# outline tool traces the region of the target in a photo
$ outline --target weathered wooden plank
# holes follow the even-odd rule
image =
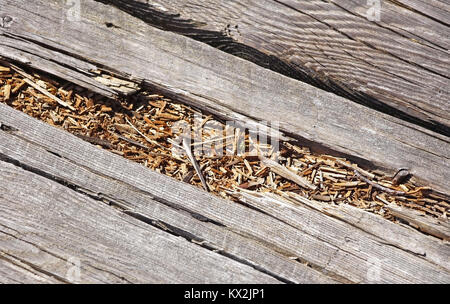
[[[429,18],[444,25],[449,26],[448,19],[450,12],[450,5],[448,1],[442,0],[397,0],[393,3],[400,5],[406,9],[424,17],[423,19]],[[448,36],[444,38],[444,41],[448,41],[449,37]],[[423,33],[423,35],[432,34],[430,33]],[[438,36],[435,40],[439,40]],[[435,42],[439,44],[439,41]]]
[[[5,162],[0,162],[0,186],[1,190],[0,205],[0,250],[3,257],[17,260],[40,272],[57,279],[58,282],[66,282],[98,283],[103,282],[132,283],[237,283],[275,283],[279,281],[248,266],[218,254],[144,223],[48,179]],[[74,274],[79,263],[80,277]]]
[[[319,230],[313,235],[293,222],[302,223],[310,221],[309,215],[280,220],[271,215],[265,214],[230,201],[223,200],[190,185],[182,183],[124,159],[119,156],[93,146],[70,134],[29,117],[4,105],[0,104],[1,123],[13,128],[10,133],[70,161],[87,170],[137,189],[155,201],[165,202],[190,213],[200,215],[203,219],[226,227],[230,230],[261,243],[286,256],[295,257],[338,279],[349,282],[371,282],[375,278],[368,274],[372,272],[375,260],[380,273],[379,281],[386,282],[449,282],[450,274],[441,267],[411,253],[379,240],[364,232],[353,232],[354,227],[341,222],[327,221],[330,225],[324,230]],[[2,151],[16,156],[20,153],[9,145]],[[330,229],[339,236],[336,240],[330,240],[326,233]],[[347,235],[351,235],[351,240],[340,243]],[[324,215],[318,212],[311,215],[317,218]]]
[[[407,276],[408,271],[404,269],[398,269],[398,264],[400,260],[407,259],[407,254],[384,255],[379,253],[380,245],[391,244],[393,247],[395,243],[388,242],[365,232],[335,218],[329,217],[322,213],[318,213],[311,209],[303,206],[297,206],[280,197],[270,193],[254,193],[243,191],[235,195],[251,206],[269,214],[278,219],[308,234],[319,238],[351,254],[365,254],[367,249],[370,253],[370,257],[367,261],[371,261],[375,264],[382,265],[383,260],[389,264],[391,269],[395,269]],[[438,265],[448,265],[448,257],[450,253],[450,246],[447,245],[442,253],[436,261]],[[443,280],[450,280],[450,268],[442,267]],[[429,275],[428,270],[421,275]],[[423,263],[419,257],[417,263]],[[439,273],[439,267],[435,270]],[[418,252],[415,249],[413,253]]]
[[[5,257],[4,254],[0,254],[0,284],[27,284],[46,283],[44,284],[53,283],[58,283],[58,281],[50,276],[45,275],[47,274],[40,273],[28,265],[16,259],[9,257]]]
[[[384,240],[395,246],[411,252],[444,267],[450,270],[450,262],[447,257],[448,256],[449,244],[444,242],[438,241],[432,237],[423,234],[415,230],[408,226],[396,224],[385,220],[379,216],[349,205],[344,205],[336,206],[317,201],[312,201],[294,194],[290,194],[288,199],[293,202],[303,204],[314,209],[319,210],[323,213],[348,223],[358,228]]]
[[[29,53],[41,59],[32,64],[44,70],[49,61],[57,62],[69,69],[88,75],[93,72],[66,60],[59,62],[62,53],[107,70],[120,71],[120,76],[142,83],[227,119],[245,121],[249,116],[254,120],[279,122],[281,130],[293,136],[318,143],[323,147],[347,154],[358,159],[364,159],[391,172],[400,167],[407,167],[418,180],[425,181],[439,191],[448,193],[450,177],[449,142],[446,137],[356,104],[344,99],[275,73],[214,49],[206,45],[181,36],[155,29],[115,8],[90,1],[83,2],[82,20],[77,24],[65,18],[67,11],[64,7],[64,2],[60,0],[51,7],[42,1],[8,1],[0,8],[1,12],[13,16],[13,22],[2,30],[2,45],[8,46],[1,49],[2,55],[21,59],[24,64],[33,60]],[[112,22],[117,27],[106,27],[107,22]],[[25,43],[17,46],[14,42],[19,40]],[[93,36],[97,43],[92,43]]]
[[[64,158],[59,157],[51,153],[42,147],[24,140],[19,137],[0,131],[0,159],[7,159],[11,162],[17,163],[63,184],[67,185],[79,192],[86,193],[91,197],[120,209],[124,212],[157,227],[166,227],[169,232],[179,235],[212,250],[217,250],[220,254],[231,257],[272,275],[285,282],[302,283],[325,283],[336,282],[319,272],[308,267],[248,238],[242,236],[225,227],[202,221],[179,206],[153,200],[150,196],[140,190],[125,183],[108,178],[99,173],[93,172]]]
[[[317,201],[309,200],[294,193],[291,193],[279,199],[285,203],[301,204],[319,211],[322,213],[345,222],[383,240],[391,245],[413,253],[447,269],[450,270],[450,263],[448,256],[450,248],[448,242],[440,241],[435,238],[417,231],[409,226],[397,224],[386,220],[378,215],[366,211],[349,205],[332,205]]]
[[[450,241],[450,223],[445,219],[437,219],[420,216],[424,214],[419,213],[414,210],[408,210],[392,204],[387,207],[393,215],[398,218],[408,223],[412,226],[416,227],[420,230],[426,233],[435,235],[447,241]]]
[[[155,26],[193,38],[282,73],[288,76],[307,81],[327,90],[358,102],[449,135],[450,108],[447,101],[450,97],[448,66],[450,62],[449,50],[448,26],[444,23],[450,14],[441,7],[429,5],[414,5],[436,15],[432,19],[420,11],[400,2],[385,1],[380,6],[378,15],[373,15],[376,5],[363,0],[303,1],[288,0],[272,1],[201,1],[197,0],[153,1],[148,5],[148,1],[100,0],[105,3],[110,3]],[[367,14],[380,19],[370,21]],[[270,55],[275,56],[279,61],[274,60]]]

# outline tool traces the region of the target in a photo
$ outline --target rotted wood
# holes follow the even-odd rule
[[[174,1],[116,0],[98,0],[101,2],[111,4],[156,27],[181,34],[205,43],[290,77],[301,80],[354,101],[450,136],[449,75],[450,56],[448,52],[450,44],[448,23],[450,4],[438,1],[383,1],[376,19],[370,18],[373,7],[365,0],[299,1],[289,0],[269,1],[220,1],[178,0]]]
[[[251,279],[256,280],[265,278],[282,282],[394,282],[450,282],[450,274],[447,263],[443,262],[448,254],[448,245],[435,238],[423,238],[421,247],[413,250],[405,245],[418,239],[414,233],[403,232],[402,241],[393,242],[390,238],[396,231],[387,220],[380,218],[380,222],[373,225],[376,230],[387,229],[387,236],[375,235],[345,221],[331,217],[317,210],[296,206],[286,209],[284,205],[266,203],[265,199],[255,198],[252,208],[216,197],[200,189],[165,176],[88,143],[75,136],[30,117],[0,103],[0,121],[4,127],[0,132],[0,154],[3,167],[9,168],[13,165],[29,172],[16,183],[7,182],[11,176],[13,181],[16,173],[6,175],[1,185],[6,189],[8,200],[0,203],[9,205],[15,191],[36,197],[32,204],[34,213],[44,217],[47,204],[39,208],[41,195],[29,191],[42,192],[41,188],[17,190],[19,181],[36,180],[27,175],[32,173],[45,181],[45,189],[59,193],[66,187],[72,196],[90,196],[73,206],[88,221],[90,213],[103,219],[99,223],[119,217],[141,228],[134,220],[138,220],[153,228],[163,232],[181,236],[188,247],[186,239],[200,248],[241,263],[245,269],[254,269],[266,276]],[[6,214],[0,219],[2,224],[19,231],[24,220],[11,224],[20,212],[8,207],[2,212],[16,212],[13,216]],[[65,214],[70,211],[65,202],[67,197],[54,195],[47,199],[55,204],[49,210]],[[80,226],[91,227],[89,223],[83,222],[66,227],[71,234],[73,227],[78,227],[72,232],[85,237],[89,236],[80,232]],[[58,221],[61,217],[46,216],[42,226],[36,227],[36,231],[45,230],[52,218]],[[126,240],[126,244],[142,244],[143,241]],[[210,280],[224,270],[218,269]],[[99,257],[103,270],[106,262]],[[426,257],[429,249],[433,258]],[[120,244],[123,240],[119,238],[114,244]],[[197,257],[195,261],[200,262],[203,258]],[[117,223],[117,227],[122,227],[123,223]],[[53,239],[52,243],[58,243],[58,239]],[[65,219],[76,213],[69,213]],[[37,223],[28,221],[30,226]],[[99,207],[102,214],[96,212]],[[142,232],[144,239],[148,235]],[[139,259],[139,264],[146,263]],[[371,275],[376,270],[377,276]]]
[[[5,1],[0,8],[1,14],[11,16],[11,21],[1,30],[0,53],[2,57],[46,71],[108,96],[118,95],[120,90],[130,95],[135,84],[151,88],[179,101],[187,103],[226,120],[238,121],[246,125],[263,126],[258,121],[279,122],[280,130],[292,138],[298,139],[318,150],[334,151],[360,162],[386,170],[386,174],[393,174],[400,168],[408,168],[417,181],[426,183],[439,192],[448,194],[450,177],[450,145],[447,137],[418,126],[354,103],[348,100],[284,76],[213,48],[203,43],[169,32],[159,30],[116,8],[93,1],[84,1],[81,6],[80,20],[66,17],[71,11],[62,0],[54,2],[51,7],[47,1]],[[125,82],[124,88],[117,87],[117,81],[105,82],[99,78],[107,78],[109,74]]]

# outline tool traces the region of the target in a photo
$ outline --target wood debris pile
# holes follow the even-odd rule
[[[138,162],[152,169],[182,181],[202,187],[220,196],[233,199],[232,191],[238,188],[261,192],[283,193],[292,192],[310,199],[335,204],[349,204],[394,220],[386,205],[391,203],[412,208],[437,217],[446,218],[449,210],[449,202],[430,193],[430,188],[416,186],[404,176],[407,172],[401,172],[394,178],[366,171],[344,159],[326,155],[313,153],[307,148],[284,142],[279,144],[279,150],[276,154],[270,145],[252,142],[252,137],[238,129],[230,127],[185,105],[177,103],[160,95],[144,91],[129,97],[116,100],[108,99],[70,83],[35,73],[31,75],[0,66],[0,101],[47,123],[64,129],[91,143],[102,147],[133,161]],[[201,128],[200,142],[209,146],[208,153],[195,153],[198,141],[190,145],[206,183],[203,185],[193,163],[186,154],[186,148],[180,139],[180,134],[183,124],[189,126],[195,131]],[[243,144],[246,152],[240,155],[236,152]],[[258,154],[249,147],[258,147]]]

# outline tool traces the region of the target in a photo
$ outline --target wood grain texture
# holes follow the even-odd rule
[[[164,1],[125,0],[100,0],[100,2],[109,3],[152,25],[187,36],[286,75],[309,83],[357,102],[448,135],[450,135],[449,78],[448,67],[450,63],[448,27],[446,23],[450,15],[446,4],[400,1],[383,1],[380,8],[379,21],[368,21],[367,16],[370,6],[366,0],[300,1],[291,0],[263,1],[210,1],[188,0]]]
[[[0,146],[0,153],[4,160],[22,166],[31,172],[38,172],[50,179],[87,193],[112,205],[123,206],[126,214],[146,217],[148,222],[154,221],[175,231],[185,231],[199,237],[196,242],[208,241],[212,246],[216,245],[244,261],[248,261],[273,274],[277,273],[292,281],[306,279],[324,280],[323,276],[314,271],[306,271],[302,264],[295,265],[298,273],[288,273],[292,270],[285,258],[295,258],[329,277],[342,282],[373,282],[374,277],[369,275],[376,264],[380,272],[379,282],[449,282],[450,274],[443,266],[398,246],[387,240],[377,237],[347,223],[327,216],[316,210],[305,212],[305,208],[295,209],[291,215],[274,205],[270,213],[263,212],[229,201],[221,199],[190,185],[182,183],[82,141],[77,137],[29,117],[0,103],[0,123],[11,127],[8,133],[0,132],[4,145]],[[194,222],[186,216],[179,216],[183,214],[204,220],[204,224],[192,226]],[[265,252],[271,252],[264,262],[259,255]],[[245,238],[249,240],[249,245],[240,247]],[[224,231],[234,232],[226,235],[228,239],[224,239]],[[252,256],[247,250],[255,250]]]
[[[275,283],[279,281],[248,266],[220,255],[153,227],[48,179],[8,163],[0,162],[1,195],[0,200],[0,250],[3,261],[16,265],[16,260],[29,266],[39,273],[55,279],[60,283],[202,283]],[[78,263],[75,259],[79,259],[80,271],[79,281],[70,276],[71,268]]]
[[[0,284],[35,284],[42,283],[40,284],[58,283],[58,280],[44,273],[38,271],[33,268],[22,261],[16,258],[10,256],[6,257],[4,253],[0,253]]]
[[[398,218],[408,223],[412,226],[416,227],[420,230],[428,234],[432,234],[447,241],[450,241],[450,223],[445,219],[442,220],[433,218],[423,217],[421,213],[415,210],[409,210],[392,204],[387,207],[393,215]]]
[[[407,273],[410,271],[402,267],[401,272],[393,269],[399,269],[399,263],[405,262],[410,265],[405,267],[417,267],[421,268],[428,264],[425,260],[419,258],[414,262],[410,264],[406,261],[410,259],[410,255],[418,250],[410,252],[401,250],[390,253],[386,248],[381,249],[384,245],[389,244],[395,248],[398,248],[392,243],[369,234],[352,226],[344,222],[302,206],[292,204],[278,196],[269,193],[261,194],[257,193],[251,194],[243,192],[239,194],[240,199],[251,206],[266,213],[279,220],[306,233],[311,236],[319,238],[351,255],[367,256],[366,263],[378,264],[381,271],[393,271],[400,277],[407,278],[413,280]],[[423,269],[423,280],[428,275],[437,276],[441,276],[444,281],[449,280],[450,269],[446,268],[437,267],[434,274],[431,274],[433,271]],[[445,249],[439,256],[438,265],[444,264],[450,252],[450,246],[446,245]],[[348,264],[347,267],[357,267],[356,265]]]
[[[90,86],[95,86],[93,71],[97,69],[113,71],[120,76],[159,91],[228,120],[236,120],[244,123],[262,121],[280,122],[280,129],[288,135],[344,154],[359,160],[363,159],[392,173],[398,168],[406,166],[419,181],[424,181],[440,192],[448,193],[450,177],[450,145],[447,137],[356,104],[345,99],[283,76],[185,37],[153,28],[115,8],[92,1],[83,1],[81,21],[73,23],[64,17],[67,12],[64,1],[56,1],[54,7],[38,0],[32,1],[6,1],[0,10],[14,17],[12,24],[1,30],[0,51],[2,55],[44,70],[49,62],[61,67],[60,71],[63,75],[70,69],[69,77],[75,78],[76,72],[90,78]],[[116,27],[105,26],[111,21]],[[109,89],[105,94],[112,94]],[[53,64],[51,70],[57,69]],[[92,43],[94,36],[96,43]]]
[[[297,283],[330,283],[335,281],[323,274],[285,256],[276,252],[272,249],[240,235],[225,227],[208,222],[184,209],[180,206],[174,205],[169,202],[158,201],[142,191],[125,183],[108,178],[100,173],[93,172],[81,165],[55,155],[44,148],[15,136],[0,131],[0,137],[2,144],[0,148],[0,159],[5,159],[68,186],[81,193],[85,193],[95,199],[115,207],[127,214],[173,234],[183,237],[200,246],[214,250],[225,256],[232,258],[271,275],[284,282]]]
[[[378,215],[366,211],[349,205],[332,205],[317,201],[313,201],[292,193],[288,195],[278,199],[289,205],[291,204],[296,205],[300,204],[321,212],[322,213],[347,223],[372,235],[377,237],[394,246],[422,257],[449,270],[450,270],[450,262],[447,258],[450,250],[448,242],[440,241],[431,236],[422,233],[406,225],[394,223],[386,220]],[[441,230],[445,230],[445,224],[449,222],[441,221]],[[410,218],[421,219],[417,215]]]

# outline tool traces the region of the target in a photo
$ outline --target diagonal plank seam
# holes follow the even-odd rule
[[[220,249],[204,244],[202,244],[204,240],[198,238],[193,234],[166,223],[159,220],[153,220],[141,214],[128,210],[124,210],[119,208],[120,212],[132,217],[142,222],[150,225],[167,233],[184,238],[187,241],[196,245],[240,263],[249,266],[278,280],[284,283],[294,284],[295,283],[278,275],[264,268],[244,259]],[[58,183],[81,194],[88,196],[93,199],[109,205],[115,204],[111,203],[103,197],[100,197],[92,194],[88,194],[79,190],[77,186],[57,177],[51,175],[39,169],[29,166],[0,153],[0,160],[17,166],[27,171],[31,172]],[[163,229],[164,225],[169,229]],[[349,281],[343,278],[342,277],[341,280]],[[331,277],[337,279],[332,274]],[[25,261],[24,263],[31,264]],[[31,267],[35,268],[37,267],[29,266]]]

